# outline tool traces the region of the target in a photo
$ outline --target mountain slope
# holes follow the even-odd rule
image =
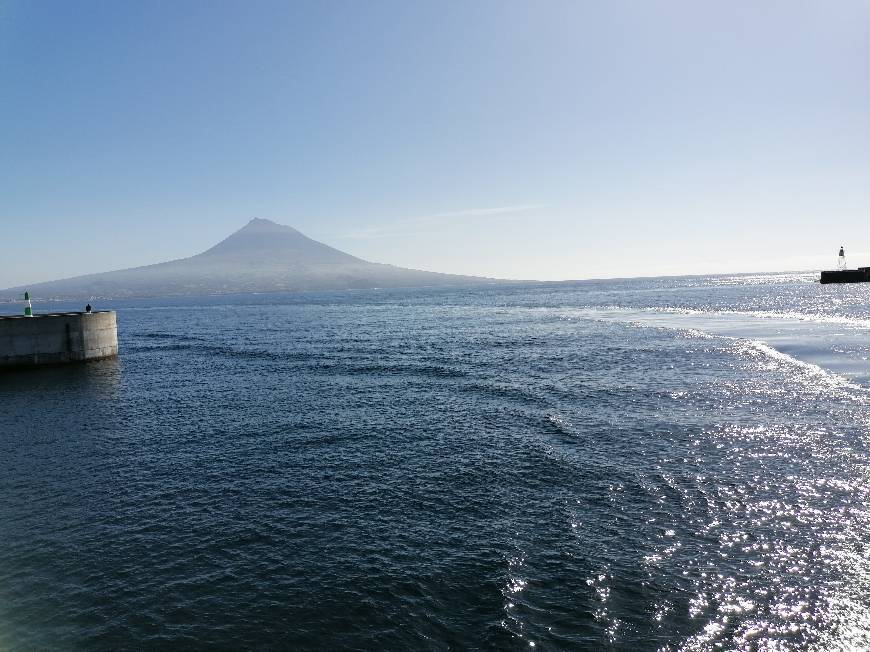
[[[284,264],[288,265],[313,264],[317,265],[334,264],[372,264],[307,237],[292,227],[277,224],[268,220],[255,218],[244,227],[213,247],[202,253],[187,260],[206,260],[228,262],[268,261],[272,265]]]
[[[369,262],[345,253],[309,238],[293,228],[262,219],[254,219],[241,229],[205,252],[187,258],[141,267],[81,276],[0,291],[0,297],[15,298],[27,288],[35,298],[147,297],[283,291],[353,289],[388,287],[404,287],[480,283],[491,279],[428,272]]]

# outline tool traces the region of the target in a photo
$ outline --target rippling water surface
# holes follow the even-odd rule
[[[100,306],[117,308],[122,355],[118,360],[0,375],[0,649],[378,649],[849,650],[870,648],[870,285],[820,286],[808,276],[767,275],[593,282],[474,289],[385,291],[141,301]]]

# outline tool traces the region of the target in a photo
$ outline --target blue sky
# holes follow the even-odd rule
[[[0,2],[0,287],[180,258],[206,249],[254,217],[273,219],[365,259],[426,269],[514,278],[550,279],[813,268],[832,265],[840,243],[854,265],[870,263],[870,1],[810,2],[204,2]]]

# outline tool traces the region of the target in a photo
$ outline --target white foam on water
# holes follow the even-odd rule
[[[801,360],[793,356],[778,350],[763,341],[757,340],[743,340],[739,338],[730,338],[743,345],[742,351],[759,353],[781,363],[797,368],[817,381],[823,383],[830,388],[846,388],[866,393],[870,392],[870,388],[855,383],[837,374],[812,363]]]
[[[664,307],[666,308],[645,308],[640,310],[656,313],[680,314],[712,317],[721,316],[727,316],[748,317],[758,319],[785,320],[824,324],[840,325],[858,329],[870,330],[870,319],[835,315],[815,315],[794,311],[767,311],[763,310],[755,311],[723,310],[710,310]]]
[[[799,313],[783,313],[767,311],[746,312],[725,310],[713,311],[679,308],[646,308],[636,309],[611,306],[605,308],[579,310],[563,316],[568,319],[576,318],[607,322],[621,322],[641,327],[674,329],[691,338],[719,338],[736,343],[736,353],[746,355],[763,355],[772,361],[793,367],[814,383],[828,389],[842,388],[868,394],[870,387],[855,381],[855,377],[870,377],[870,359],[849,354],[849,346],[841,345],[858,336],[859,346],[868,346],[855,331],[870,329],[870,320],[828,316],[812,316]],[[780,343],[789,343],[802,350],[815,351],[816,355],[805,359],[777,348]],[[832,329],[831,326],[844,326],[855,330],[845,333]],[[814,357],[824,359],[827,365],[812,361]]]

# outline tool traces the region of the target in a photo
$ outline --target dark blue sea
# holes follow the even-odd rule
[[[800,274],[646,279],[526,285],[93,302],[119,311],[119,359],[0,374],[0,650],[520,650],[870,650],[870,284],[823,286]],[[71,307],[36,303],[36,312]]]

